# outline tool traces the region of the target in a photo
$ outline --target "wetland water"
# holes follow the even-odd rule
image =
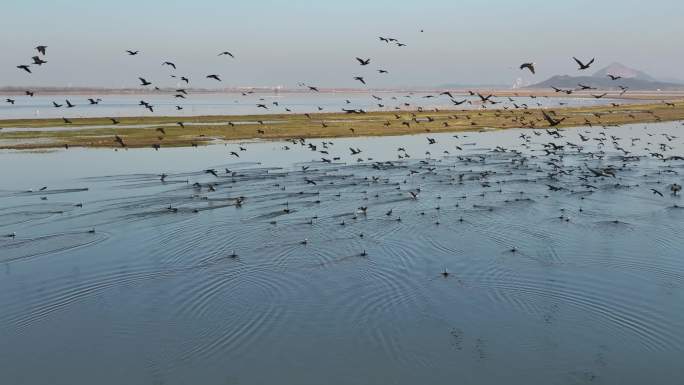
[[[683,181],[684,161],[656,159],[651,153],[663,153],[665,158],[684,155],[680,122],[608,128],[563,129],[558,138],[544,130],[529,130],[307,141],[305,145],[282,142],[246,142],[214,145],[202,148],[61,150],[43,153],[6,151],[0,153],[0,338],[0,372],[6,384],[394,384],[675,384],[682,378],[684,345],[684,202],[667,187]],[[548,155],[549,143],[564,147]],[[350,146],[363,152],[350,156]],[[590,170],[607,173],[596,177]]]

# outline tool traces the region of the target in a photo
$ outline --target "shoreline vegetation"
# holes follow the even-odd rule
[[[116,125],[110,118],[74,118],[68,123],[61,119],[22,119],[0,120],[0,127],[8,127],[12,130],[0,130],[0,149],[31,150],[77,147],[94,148],[112,148],[177,147],[205,145],[219,141],[260,139],[265,140],[282,140],[298,138],[325,138],[367,136],[389,136],[428,133],[508,129],[513,128],[541,129],[586,126],[615,126],[624,124],[647,123],[684,120],[684,99],[666,101],[584,107],[510,108],[418,110],[318,113],[174,117],[115,117]]]

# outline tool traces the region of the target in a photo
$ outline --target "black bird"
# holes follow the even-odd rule
[[[573,57],[573,58],[579,66],[578,70],[585,70],[587,69],[594,63],[595,59],[596,58],[593,58],[588,62],[585,64],[575,57]]]
[[[183,81],[187,83],[185,84],[189,84],[189,79],[186,77],[182,76],[181,79]]]
[[[59,104],[53,101],[52,103],[55,108],[58,108],[64,106],[61,104]]]
[[[220,75],[212,74],[211,75],[207,75],[206,78],[213,79],[218,80],[216,81],[221,81],[220,77],[218,76]]]
[[[141,86],[147,86],[152,84],[152,83],[141,77],[137,78],[140,80],[141,84]]]
[[[388,72],[387,70],[381,69],[376,70],[379,72],[377,73],[383,74],[387,74]]]
[[[138,51],[126,50],[127,53],[131,56],[137,55],[140,52]]]
[[[98,103],[102,100],[98,98],[99,99],[88,98],[88,100],[91,105],[95,105],[100,104]]]
[[[76,106],[69,101],[70,100],[65,100],[66,104],[67,104],[67,108],[72,108]]]
[[[658,195],[662,197],[663,197],[663,194],[659,191],[655,189],[651,188],[650,190],[652,191],[654,195]]]
[[[597,89],[586,85],[584,85],[580,83],[578,83],[578,87],[579,86],[581,90],[594,90]]]
[[[43,64],[47,63],[47,61],[43,60],[38,56],[32,56],[33,64],[40,66]]]
[[[527,69],[533,74],[535,74],[535,70],[534,63],[524,63],[520,65],[520,70]]]
[[[176,65],[174,63],[167,61],[166,61],[162,63],[162,67],[163,65],[167,65],[171,67],[175,70],[176,69]]]
[[[40,45],[34,48],[41,54],[44,55],[46,55],[46,52],[47,46],[43,45]]]
[[[33,73],[32,72],[29,67],[29,65],[20,65],[16,67],[20,69],[21,69],[29,73]]]
[[[15,100],[13,99],[8,98],[7,97],[6,102],[11,104],[13,105],[15,104]]]
[[[363,58],[356,57],[356,60],[361,64],[359,65],[365,66],[369,64],[370,64],[371,60],[370,58],[366,59],[361,59]]]
[[[555,126],[559,125],[562,121],[566,119],[565,117],[558,120],[553,118],[544,111],[542,111],[543,116],[545,120],[549,123],[550,126]]]
[[[30,96],[28,97],[32,97],[36,94],[32,91],[27,90],[26,92],[25,90],[25,95]]]
[[[365,85],[366,83],[363,77],[357,76],[356,77],[355,75],[354,80],[358,80],[359,81],[363,84]]]
[[[72,120],[71,122],[70,120],[66,118],[62,118],[65,124],[72,124]]]
[[[607,95],[607,93],[605,93],[598,95],[592,94],[593,97],[597,99],[599,99]]]
[[[113,122],[111,123],[115,125],[120,123],[119,121],[113,118],[108,118]]]
[[[607,75],[612,81],[617,80],[622,78],[621,76],[611,75],[613,74],[609,74]]]
[[[224,51],[220,53],[219,52],[218,56],[224,56],[226,55],[232,57],[230,58],[235,58],[233,54],[231,52],[227,51]]]

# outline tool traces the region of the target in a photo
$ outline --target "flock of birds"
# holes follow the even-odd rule
[[[178,69],[177,63],[165,59],[160,66],[170,68],[174,73],[167,75],[177,81],[176,87],[162,87],[145,76],[138,76],[139,86],[152,91],[172,93],[176,111],[184,110],[183,101],[190,97],[190,90],[191,76],[175,74]],[[470,96],[476,98],[456,100],[451,91],[445,91],[437,94],[429,94],[422,97],[428,99],[444,96],[448,97],[453,106],[457,107],[465,103],[472,104],[477,104],[482,108],[501,103],[494,94],[484,95],[478,92],[468,91]],[[392,108],[391,103],[395,110],[405,109],[424,110],[419,102],[400,101],[398,97],[394,96],[389,101],[382,97],[371,93],[372,101],[379,108]],[[46,64],[47,45],[40,45],[34,48],[39,54],[32,57],[32,64],[18,64],[17,68],[29,74]],[[291,108],[283,106],[277,101],[267,103],[264,98],[259,98],[256,108],[267,110],[282,107],[285,113],[293,112]],[[555,92],[564,95],[570,95],[576,91],[591,91],[597,89],[586,84],[578,84],[577,89],[564,89],[556,87],[551,87]],[[379,41],[385,44],[397,47],[406,47],[406,44],[393,37],[379,36]],[[573,56],[578,66],[578,71],[583,71],[589,69],[595,61],[595,57],[585,62]],[[71,109],[78,105],[68,99],[63,102],[52,101],[52,107]],[[372,58],[364,57],[355,57],[357,64],[363,69],[369,67],[373,62]],[[520,70],[528,70],[531,74],[536,74],[537,68],[535,62],[527,62],[520,65]],[[351,77],[354,81],[358,81],[363,87],[368,86],[368,74],[357,74]],[[140,100],[138,105],[151,113],[155,113],[155,106],[148,101]],[[301,81],[298,86],[311,92],[320,92],[321,88]],[[508,97],[508,101],[513,103],[512,107],[516,109],[528,109],[527,103],[515,101],[512,97]],[[216,73],[205,74],[205,79],[222,82],[221,74]],[[363,108],[341,108],[344,113],[366,113]],[[87,105],[99,105],[104,99],[92,97],[87,99]],[[216,56],[237,59],[231,51],[223,50]],[[563,120],[548,119],[549,114],[544,114],[544,118],[552,126],[556,125]],[[124,53],[132,57],[141,55],[141,51],[129,49]],[[389,75],[390,71],[384,68],[378,68],[373,71],[381,75]],[[592,94],[594,98],[600,99],[608,95],[607,92]],[[31,97],[35,96],[36,91],[26,90],[24,95]],[[619,85],[622,95],[628,91],[628,87]],[[256,93],[252,90],[242,92],[243,97]],[[622,78],[617,75],[607,75],[614,81]],[[7,97],[6,103],[14,104],[17,100]],[[69,118],[63,117],[64,124],[72,124]],[[117,118],[111,118],[112,124],[118,124]],[[344,104],[351,105],[351,100],[344,100]],[[324,107],[318,106],[317,111],[323,111]],[[411,98],[413,93],[409,93],[405,98]],[[560,102],[561,107],[567,103]],[[542,107],[541,102],[536,105]],[[532,95],[533,100],[537,96]]]
[[[553,128],[562,123],[566,118],[558,116],[555,111],[541,109],[541,116],[533,117],[530,111],[528,117],[509,116],[513,125],[523,128],[536,128],[547,127],[546,133],[557,139],[563,137],[562,131]],[[469,96],[473,97],[474,101],[469,99],[457,100],[450,91],[444,91],[434,95],[430,94],[421,97],[427,99],[442,96],[448,97],[455,106],[466,103],[472,104],[478,102],[483,109],[500,103],[495,95],[469,91]],[[598,141],[601,146],[611,145],[628,159],[631,155],[631,151],[619,143],[619,138],[607,135],[605,131],[601,131],[598,137],[590,138],[582,134],[579,135],[581,142]],[[341,157],[328,157],[330,142],[324,142],[318,145],[301,138],[291,139],[291,144],[304,146],[323,155],[321,162],[333,163]],[[646,150],[650,152],[651,157],[665,161],[682,160],[681,156],[667,155],[666,151],[673,148],[666,143],[650,143]],[[18,64],[17,68],[30,74],[35,67],[41,67],[46,64],[47,46],[40,45],[35,48],[39,55],[32,56],[32,64]],[[548,157],[558,156],[559,152],[569,148],[582,152],[582,143],[568,142],[562,146],[552,143],[545,145],[543,150]],[[595,177],[615,177],[615,171],[611,169],[599,170],[588,168],[584,171]],[[173,93],[174,100],[185,100],[190,95],[187,88],[176,88]],[[595,57],[585,62],[573,56],[580,72],[589,69],[595,61]],[[380,36],[379,40],[383,43],[400,47],[407,46],[396,38]],[[535,62],[526,62],[519,66],[520,70],[528,70],[531,74],[536,74],[537,68]],[[155,91],[163,90],[145,77],[138,76],[140,86],[145,87],[154,86]],[[355,57],[356,61],[361,68],[368,67],[372,62],[371,58]],[[73,108],[77,105],[66,99],[64,103],[52,102],[55,108]],[[173,74],[168,75],[187,85],[191,83],[190,76]],[[268,110],[273,106],[278,107],[280,103],[276,101],[269,105],[261,99],[256,107]],[[585,122],[588,126],[601,125],[601,114],[594,113],[596,120],[591,121],[587,118]],[[518,104],[512,97],[508,97],[514,108],[527,110],[529,106],[524,103]],[[312,92],[320,92],[319,87],[305,83],[299,83],[299,87],[303,87]],[[138,105],[154,113],[154,106],[142,99]],[[386,103],[381,96],[371,95],[379,107],[385,107]],[[176,63],[166,60],[161,65],[176,71],[178,67]],[[248,150],[241,144],[238,150],[229,152],[233,157],[240,158],[240,152]],[[218,53],[219,57],[237,58],[232,52],[224,50]],[[366,113],[363,109],[341,108],[344,113]],[[354,75],[353,79],[367,86],[367,76]],[[211,73],[204,77],[221,83],[220,74]],[[555,92],[569,95],[577,90],[553,88]],[[122,147],[126,147],[125,138],[116,134],[115,141]],[[102,102],[102,98],[88,98],[88,105],[97,105]],[[680,185],[674,184],[669,188],[673,194],[678,194],[681,189]],[[128,56],[140,56],[140,50],[125,50]],[[578,90],[586,91],[595,89],[587,85],[578,84]],[[412,107],[411,103],[404,102],[394,107],[396,109]],[[400,151],[398,155],[399,160],[411,157],[408,153]],[[362,150],[357,148],[350,148],[351,154],[355,156],[361,154]],[[387,69],[379,68],[375,72],[381,75],[390,73]],[[428,146],[436,145],[436,140],[428,137]],[[509,107],[505,106],[496,116],[501,117]],[[413,113],[412,122],[421,123],[420,119]],[[529,141],[530,135],[522,134],[521,139]],[[27,90],[26,95],[30,97],[35,95],[34,91]],[[604,97],[607,93],[592,95],[598,99]],[[116,118],[110,118],[113,125],[120,124]],[[674,140],[676,136],[665,136],[668,142]],[[315,181],[306,178],[307,184],[316,185]],[[622,77],[608,74],[613,81]],[[661,191],[653,189],[653,193],[663,196]],[[418,105],[416,110],[422,112],[426,110]],[[66,124],[72,123],[68,118],[62,118]],[[633,138],[630,145],[634,146],[638,139]],[[218,176],[215,170],[207,170],[213,175]],[[403,121],[402,124],[410,126],[411,121]],[[254,91],[244,91],[245,97]],[[15,103],[14,99],[7,99],[7,103]],[[541,135],[540,131],[533,131],[533,135]],[[175,109],[182,110],[183,106],[179,104]],[[164,135],[164,128],[156,128]],[[621,86],[622,94],[628,89]],[[179,126],[184,127],[184,122],[177,122]],[[263,134],[264,130],[260,129],[256,133]],[[289,108],[285,108],[285,112],[292,112]],[[410,98],[413,94],[408,94],[405,98]],[[427,121],[435,121],[428,116]],[[497,151],[507,151],[500,147]],[[153,147],[158,150],[160,144]],[[399,100],[394,95],[392,100]],[[352,104],[347,99],[345,104]],[[474,119],[468,114],[467,119]],[[587,154],[591,156],[601,156],[594,154]],[[311,115],[307,113],[308,118],[312,119]],[[445,127],[450,124],[444,121]],[[283,146],[287,150],[291,146]],[[325,127],[327,123],[320,122]],[[445,149],[444,154],[450,154]],[[364,160],[358,157],[359,162]],[[390,125],[389,121],[384,124]],[[322,107],[317,108],[322,111]]]

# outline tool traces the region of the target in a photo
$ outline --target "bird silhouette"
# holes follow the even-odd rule
[[[579,67],[578,70],[585,70],[589,68],[594,63],[595,59],[596,58],[593,58],[588,62],[585,64],[581,61],[575,57],[573,57],[574,61],[578,64]]]
[[[533,74],[535,74],[535,64],[530,62],[531,63],[524,63],[520,65],[520,69],[523,70],[523,69],[527,69]]]

